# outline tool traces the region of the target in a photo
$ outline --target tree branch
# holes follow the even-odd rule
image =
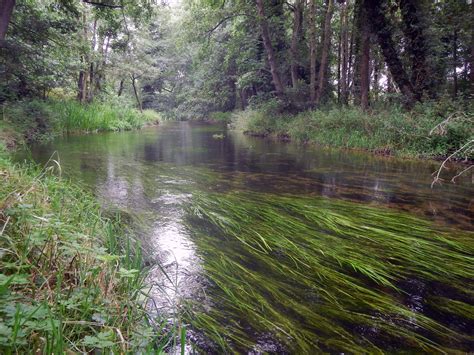
[[[252,17],[254,16],[244,13],[237,13],[239,14],[234,14],[227,16],[222,19],[211,29],[205,32],[204,34],[210,37],[215,30],[223,24],[223,23],[232,18],[240,16]]]
[[[464,150],[465,148],[471,146],[469,145],[474,145],[474,140],[471,140],[466,143],[460,148],[454,152],[444,160],[438,170],[432,175],[436,174],[436,175],[431,184],[432,189],[434,185],[442,180],[440,177],[441,173],[445,167],[446,163],[451,160],[454,156]],[[463,171],[452,179],[452,181],[463,173],[470,169],[471,168],[468,168]]]
[[[123,8],[123,5],[116,5],[108,4],[100,2],[98,2],[87,0],[81,0],[85,3],[90,4],[96,6],[105,7],[115,9]]]

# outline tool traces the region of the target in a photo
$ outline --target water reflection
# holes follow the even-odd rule
[[[31,147],[33,159],[44,164],[54,151],[58,151],[64,172],[76,180],[82,181],[96,193],[104,204],[129,210],[146,216],[147,225],[143,230],[143,241],[151,263],[156,265],[151,272],[149,281],[153,286],[152,294],[156,296],[156,308],[172,310],[182,297],[198,298],[204,281],[200,277],[200,260],[183,224],[183,206],[195,192],[247,190],[345,199],[367,204],[385,206],[427,217],[438,224],[471,230],[474,214],[472,173],[459,179],[457,185],[447,184],[430,189],[431,174],[437,167],[437,163],[380,158],[363,153],[332,150],[281,143],[249,137],[226,131],[224,127],[183,122],[165,124],[161,127],[135,132],[64,137],[50,144]],[[413,299],[407,301],[415,309],[422,308],[421,297],[414,293]],[[223,132],[226,137],[222,140],[213,139],[212,134]],[[412,288],[423,292],[424,286],[416,284]],[[168,297],[162,297],[164,289]]]

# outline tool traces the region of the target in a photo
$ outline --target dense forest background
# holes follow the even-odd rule
[[[0,33],[2,42],[0,101],[32,97],[72,96],[83,102],[123,96],[124,90],[141,105],[187,118],[201,118],[213,111],[228,111],[277,99],[294,111],[331,103],[360,105],[365,108],[387,101],[412,105],[417,101],[447,97],[472,99],[474,74],[474,4],[469,1],[456,0],[440,1],[371,1],[367,0],[347,1],[279,1],[184,1],[180,4],[156,4],[146,0],[139,1],[21,0],[2,0]]]
[[[34,98],[77,101],[82,104],[105,102],[115,107],[134,107],[140,110],[151,109],[170,119],[216,119],[229,117],[219,113],[243,110],[258,110],[268,117],[336,107],[356,107],[369,112],[395,107],[409,111],[421,103],[431,103],[430,107],[418,108],[418,112],[431,111],[435,117],[424,123],[424,130],[432,128],[455,113],[464,127],[455,131],[443,151],[444,156],[458,149],[472,138],[472,116],[466,128],[465,112],[471,112],[474,83],[474,5],[472,1],[356,0],[232,1],[188,0],[167,2],[112,0],[1,0],[0,102],[5,103]],[[252,126],[257,130],[276,131],[262,120]]]

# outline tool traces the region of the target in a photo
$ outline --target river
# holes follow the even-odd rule
[[[474,191],[471,175],[459,178],[456,184],[447,183],[430,188],[433,173],[439,164],[433,162],[377,157],[366,153],[299,145],[245,136],[220,125],[186,122],[169,122],[139,131],[63,137],[52,142],[31,146],[31,157],[43,165],[56,152],[63,174],[84,185],[97,196],[106,209],[121,209],[136,215],[141,222],[136,231],[143,245],[150,270],[149,282],[156,312],[169,314],[186,307],[190,341],[206,352],[234,351],[244,353],[310,353],[316,351],[338,352],[417,351],[473,351],[474,308],[473,271],[474,236],[472,232]]]

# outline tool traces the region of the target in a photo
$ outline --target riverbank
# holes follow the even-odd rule
[[[105,215],[95,197],[80,187],[61,177],[61,167],[53,158],[43,169],[33,164],[13,164],[7,150],[29,142],[44,140],[63,134],[126,130],[156,123],[158,116],[149,112],[141,113],[130,108],[119,109],[107,104],[81,105],[71,101],[64,102],[31,100],[4,106],[0,130],[0,271],[0,353],[20,353],[34,350],[43,353],[88,352],[106,350],[114,353],[141,352],[146,353],[165,348],[175,336],[176,329],[155,329],[156,319],[150,320],[147,311],[147,288],[144,281],[147,273],[142,264],[141,248],[121,221],[119,215],[109,217]]]
[[[83,134],[104,131],[121,131],[141,128],[146,125],[158,124],[162,117],[156,112],[149,110],[140,111],[130,107],[108,103],[100,103],[82,104],[72,100],[40,100],[36,99],[7,103],[3,104],[0,125],[0,141],[3,141],[7,148],[13,148],[19,145],[36,141],[47,140],[65,134]]]
[[[34,350],[43,353],[89,352],[100,348],[119,353],[140,350],[146,352],[155,349],[160,340],[170,335],[153,328],[146,312],[146,291],[144,280],[146,274],[142,269],[140,248],[125,231],[118,218],[109,218],[104,215],[94,197],[76,185],[58,176],[60,169],[54,161],[41,169],[36,166],[22,166],[11,163],[4,149],[0,154],[0,232],[1,236],[0,263],[0,352],[5,353],[20,353]]]
[[[387,156],[411,157],[430,159],[440,159],[448,156],[474,137],[474,114],[472,109],[458,107],[453,103],[448,105],[434,104],[426,104],[420,105],[409,111],[394,107],[366,112],[354,107],[342,107],[321,109],[312,111],[306,111],[293,115],[279,113],[276,109],[269,106],[259,109],[241,111],[233,114],[231,125],[236,129],[250,135],[266,137],[272,137],[282,140],[292,140],[297,142],[315,144],[340,148],[364,150]],[[460,151],[457,158],[462,159],[474,159],[473,151]]]

